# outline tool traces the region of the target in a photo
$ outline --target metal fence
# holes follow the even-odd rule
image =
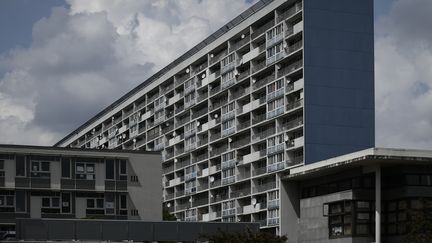
[[[69,241],[73,240],[88,241],[181,241],[193,241],[200,240],[203,235],[207,235],[216,234],[220,231],[229,232],[236,232],[245,231],[247,227],[254,232],[259,232],[259,224],[253,223],[231,223],[209,222],[176,222],[171,221],[151,222],[124,220],[86,220],[64,219],[16,219],[16,234],[17,240],[32,241]]]

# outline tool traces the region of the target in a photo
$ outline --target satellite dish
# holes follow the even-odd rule
[[[242,34],[241,37],[241,39],[244,39],[245,38],[245,34]]]
[[[213,58],[214,56],[214,54],[210,54],[210,58]]]
[[[256,198],[252,198],[252,205],[254,205],[254,207],[257,203],[257,202]]]
[[[179,161],[178,160],[176,157],[174,160],[175,163]]]
[[[116,126],[115,131],[117,132],[119,130]]]
[[[288,142],[289,141],[289,137],[286,133],[285,135],[285,139],[284,137],[285,142]]]
[[[287,79],[287,82],[288,84],[291,83],[291,79]]]
[[[210,194],[210,198],[213,198],[214,197],[213,194]]]
[[[279,64],[276,65],[277,70],[281,69],[281,65]]]
[[[134,137],[133,142],[134,143],[136,143],[136,139]]]
[[[114,120],[115,119],[113,115],[112,120]]]
[[[255,83],[256,81],[256,79],[254,77],[252,80],[252,83]]]
[[[126,138],[126,134],[123,134],[122,137],[124,140]]]
[[[176,132],[174,131],[172,134],[173,137],[176,136]]]
[[[231,143],[232,142],[232,138],[228,138],[228,142]]]
[[[237,76],[239,75],[239,72],[236,70],[234,70],[234,75]]]
[[[169,123],[167,123],[164,125],[168,127],[169,125]]]
[[[186,70],[186,73],[189,73],[190,71],[188,67]]]
[[[214,117],[215,118],[217,119],[218,118],[218,114],[215,114]]]
[[[171,207],[171,203],[167,203],[167,207],[170,208]]]
[[[206,74],[204,72],[201,77],[203,80],[206,76]]]
[[[196,124],[198,125],[196,126],[200,126],[200,122],[198,120]]]
[[[283,43],[283,48],[286,48],[284,49],[288,48],[288,45],[286,43]]]
[[[212,176],[210,177],[209,178],[209,179],[211,183],[214,182],[215,178]]]
[[[189,202],[192,202],[192,196],[189,200]]]

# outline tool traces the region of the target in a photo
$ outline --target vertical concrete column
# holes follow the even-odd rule
[[[375,242],[377,243],[381,243],[381,167],[377,166],[375,173]]]

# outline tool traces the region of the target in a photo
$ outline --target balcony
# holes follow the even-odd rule
[[[190,117],[188,116],[187,116],[183,118],[178,120],[176,123],[176,128],[177,128],[184,125],[186,123],[190,121]]]
[[[280,107],[279,107],[271,111],[268,111],[267,114],[267,119],[271,119],[280,115],[284,113],[284,107],[282,106]]]
[[[233,190],[230,194],[230,198],[235,198],[247,196],[251,194],[251,189],[249,188],[242,188],[244,189]]]
[[[266,65],[266,61],[263,61],[259,63],[253,65],[252,72],[252,73],[256,73],[257,72],[264,68]]]
[[[270,163],[267,167],[268,173],[270,173],[276,171],[282,170],[286,168],[286,164],[285,161],[282,162],[271,164]]]
[[[210,87],[210,96],[211,96],[217,93],[221,90],[221,86],[220,85],[215,87],[211,86]]]
[[[236,79],[234,78],[230,78],[232,79],[224,80],[221,82],[221,89],[225,89],[235,84],[236,83]]]
[[[258,160],[266,156],[266,150],[260,150],[262,151],[257,151],[243,156],[243,159],[241,164],[247,164]]]
[[[304,81],[303,79],[299,79],[292,83],[289,83],[286,87],[286,93],[289,93],[297,91],[304,88]]]
[[[254,141],[258,141],[266,138],[271,135],[272,135],[276,132],[275,128],[269,128],[261,132],[257,133],[252,136],[252,140]]]
[[[289,46],[287,52],[288,55],[295,52],[299,50],[303,47],[303,42],[301,41],[299,41]]]
[[[253,176],[257,176],[267,173],[267,167],[265,166],[261,167],[260,167],[253,170],[252,174]]]
[[[197,99],[193,98],[187,101],[185,101],[184,105],[184,109],[187,109],[192,106],[196,104],[196,100]]]
[[[223,74],[234,69],[235,68],[235,64],[236,62],[234,59],[232,62],[227,64],[227,65],[221,67],[221,74]]]
[[[188,138],[194,135],[195,135],[196,131],[196,127],[195,129],[194,127],[190,130],[185,131],[184,136],[184,138]]]
[[[186,152],[187,152],[191,151],[195,149],[197,144],[195,141],[194,143],[186,144],[184,150]]]
[[[190,84],[187,88],[186,86],[184,90],[184,95],[186,95],[193,92],[194,90],[195,92],[196,87],[195,83]]]
[[[269,155],[277,153],[283,151],[285,148],[285,144],[283,143],[279,143],[281,144],[278,144],[274,146],[269,146],[267,149],[267,155]]]
[[[291,8],[280,14],[279,15],[277,18],[277,23],[278,23],[293,16],[302,10],[302,2],[296,2]]]
[[[203,205],[207,205],[209,201],[208,198],[201,198],[193,200],[192,205],[194,207],[202,206]]]
[[[243,146],[249,144],[251,140],[249,136],[247,136],[243,138],[232,142],[231,147],[233,149],[235,149]]]
[[[267,94],[266,98],[267,102],[283,96],[284,94],[284,88],[282,88]]]
[[[286,56],[285,51],[281,50],[283,51],[281,51],[270,57],[266,59],[266,65],[270,65],[282,59]]]
[[[190,173],[189,173],[185,175],[185,181],[189,181],[195,179],[197,176],[197,172],[195,171]]]
[[[257,81],[252,85],[254,91],[255,90],[256,90],[262,87],[275,80],[275,76],[273,72],[272,74],[264,78]]]
[[[294,72],[303,67],[303,60],[298,60],[291,64],[278,70],[277,74],[277,78],[280,78]]]
[[[268,222],[268,226],[279,225],[279,218],[269,218],[267,224]]]
[[[228,199],[228,194],[224,193],[220,193],[222,194],[217,194],[212,197],[211,198],[211,203],[219,202],[224,200]]]
[[[227,55],[228,51],[229,50],[225,49],[215,56],[211,57],[210,55],[210,65],[215,64],[213,63],[219,62],[222,58],[223,57]]]
[[[232,110],[226,113],[221,115],[221,118],[222,122],[229,120],[235,117],[235,113],[236,111],[234,110]]]
[[[289,130],[296,127],[301,126],[303,123],[303,117],[300,117],[289,121],[282,124],[280,128],[281,128],[281,131],[284,131]]]
[[[189,188],[185,188],[185,195],[188,195],[196,193],[196,189],[198,188],[195,187],[191,187]]]
[[[266,40],[266,44],[267,48],[271,47],[279,43],[283,40],[284,36],[283,32],[282,32],[280,33],[279,33],[271,38]]]
[[[300,100],[297,100],[293,102],[288,103],[286,107],[286,111],[288,112],[295,109],[299,107],[302,107],[303,105],[303,99],[298,99]]]
[[[184,190],[178,190],[180,191],[176,191],[175,194],[176,197],[179,197],[184,195]],[[187,203],[188,205],[190,204],[188,203]]]
[[[270,28],[274,25],[274,21],[272,20],[270,21],[265,24],[254,30],[253,31],[251,35],[251,38],[254,39],[264,33]]]
[[[180,100],[183,96],[183,94],[181,93],[179,93],[175,95],[168,100],[168,106],[169,106],[175,103]]]
[[[237,160],[233,159],[234,160],[223,161],[221,164],[221,168],[224,169],[234,168],[236,164]]]
[[[269,200],[268,203],[268,209],[272,209],[279,208],[279,205],[280,199],[272,199],[274,200]]]
[[[222,217],[227,217],[232,216],[236,214],[236,209],[234,208],[229,208],[231,209],[226,209],[222,210]]]
[[[229,176],[231,177],[222,178],[222,185],[231,184],[229,183],[234,183],[236,178],[236,176]]]
[[[276,183],[274,180],[273,182],[269,182],[259,185],[256,186],[252,188],[253,193],[258,193],[263,192],[269,190],[276,189]]]
[[[230,48],[230,51],[229,52],[235,51],[241,47],[247,44],[250,40],[250,36],[246,36],[246,37],[240,40],[235,43],[232,44]]]
[[[264,210],[267,207],[265,202],[260,202],[254,205],[247,205],[243,207],[243,214],[249,214],[259,212],[260,210]]]
[[[300,138],[296,138],[288,141],[287,146],[289,149],[293,148],[297,148],[303,146],[304,144],[304,137],[298,137]]]
[[[225,129],[221,131],[221,137],[225,137],[235,133],[235,127],[230,127],[232,128]]]
[[[303,31],[303,22],[300,22],[298,23],[293,26],[288,26],[286,31],[285,32],[285,36],[288,37],[289,37],[298,33],[302,31]]]
[[[222,146],[217,148],[216,148],[212,150],[211,149],[210,156],[212,157],[217,156],[226,151],[227,151],[228,147],[226,146]]]
[[[208,94],[206,91],[206,93],[199,95],[198,95],[197,99],[197,103],[198,103],[208,98]]]
[[[239,74],[237,78],[237,80],[240,80],[238,81],[242,80],[250,75],[250,69],[247,69],[247,70],[240,73]]]
[[[176,78],[175,85],[177,86],[183,83],[188,79],[190,78],[190,74],[188,73],[184,74],[183,76]]]
[[[292,166],[299,165],[303,163],[303,156],[298,156],[300,157],[294,157],[288,160],[287,161],[287,166],[291,167]]]

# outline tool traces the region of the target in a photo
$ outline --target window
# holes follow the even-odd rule
[[[268,157],[268,164],[270,165],[283,162],[284,160],[284,153],[278,153],[280,154],[276,154],[269,156]]]
[[[44,161],[38,161],[32,160],[31,163],[31,176],[34,177],[45,178],[49,178],[50,176],[50,162]]]
[[[233,62],[235,58],[234,53],[231,54],[223,59],[221,63],[222,68],[223,67],[228,65]]]
[[[222,173],[222,178],[227,178],[235,176],[235,168],[231,168],[229,169],[223,170]]]
[[[164,115],[164,110],[161,110],[154,113],[154,120],[159,120],[163,119]]]
[[[76,179],[91,180],[95,180],[95,165],[94,163],[78,162],[77,161],[75,168],[76,168],[75,173],[76,171]]]
[[[70,158],[62,158],[61,161],[62,177],[63,178],[70,178],[71,176],[71,167]]]
[[[15,198],[14,191],[0,191],[0,213],[3,212],[14,212],[15,202]]]
[[[268,139],[268,147],[275,146],[279,144],[285,143],[284,142],[284,135],[282,134],[279,135]]]
[[[44,197],[42,197],[42,205],[41,212],[44,213],[60,213],[60,198],[57,194],[56,196]]]
[[[283,88],[283,81],[284,80],[280,79],[274,82],[269,85],[268,84],[267,92],[268,94],[280,89]]]
[[[234,127],[235,125],[235,120],[233,119],[226,121],[222,123],[222,130],[229,130],[229,129]]]
[[[273,192],[269,192],[268,199],[270,200],[274,200],[279,199],[279,191],[271,191]]]
[[[20,177],[24,177],[26,176],[26,172],[25,157],[23,156],[18,156],[20,155],[16,156],[16,176]]]
[[[281,25],[283,24],[279,25],[272,29],[267,32],[267,40],[269,40],[282,33],[283,31],[283,25]]]
[[[127,161],[123,159],[124,160],[119,160],[119,180],[127,180]]]
[[[222,155],[222,162],[230,161],[235,159],[235,151],[231,151],[233,152],[229,152]]]
[[[123,194],[121,195],[120,196],[120,209],[127,209],[127,196]]]
[[[0,160],[0,177],[4,177],[5,176],[5,172],[4,165],[5,161],[4,160]]]
[[[225,210],[233,208],[235,208],[235,201],[233,200],[229,201],[227,201],[222,203],[222,209]]]
[[[106,175],[106,179],[109,180],[114,180],[114,175],[115,171],[114,166],[114,160],[112,159],[107,159],[105,163]]]
[[[371,228],[372,230],[373,222],[372,217],[373,213],[371,205],[371,202],[367,201],[341,200],[343,201],[332,202],[327,205],[324,205],[323,210],[325,216],[328,212],[328,217],[329,233],[331,238],[349,236],[353,235],[358,236],[370,236],[372,233]]]
[[[61,209],[62,213],[71,213],[71,197],[70,193],[62,193],[61,196],[61,201],[62,199],[61,205]]]
[[[185,142],[185,148],[189,149],[193,149],[195,146],[196,138],[197,137],[194,136],[190,137],[184,140]]]
[[[16,212],[26,212],[26,195],[25,191],[16,191],[15,194],[15,201],[16,203],[15,208]]]
[[[191,93],[187,95],[185,95],[185,103],[189,103],[194,101],[195,97],[195,93]]]
[[[281,43],[279,44],[278,44],[272,47],[267,49],[267,58],[270,58],[283,51],[283,44]]]
[[[221,79],[222,83],[224,83],[228,82],[233,79],[234,79],[235,75],[235,72],[233,71],[229,71],[229,72],[222,74]]]
[[[235,110],[235,103],[233,102],[227,105],[223,106],[222,107],[222,115],[230,112]]]
[[[268,103],[268,112],[275,110],[281,107],[283,107],[284,103],[284,99],[282,98],[278,99],[277,99]]]

